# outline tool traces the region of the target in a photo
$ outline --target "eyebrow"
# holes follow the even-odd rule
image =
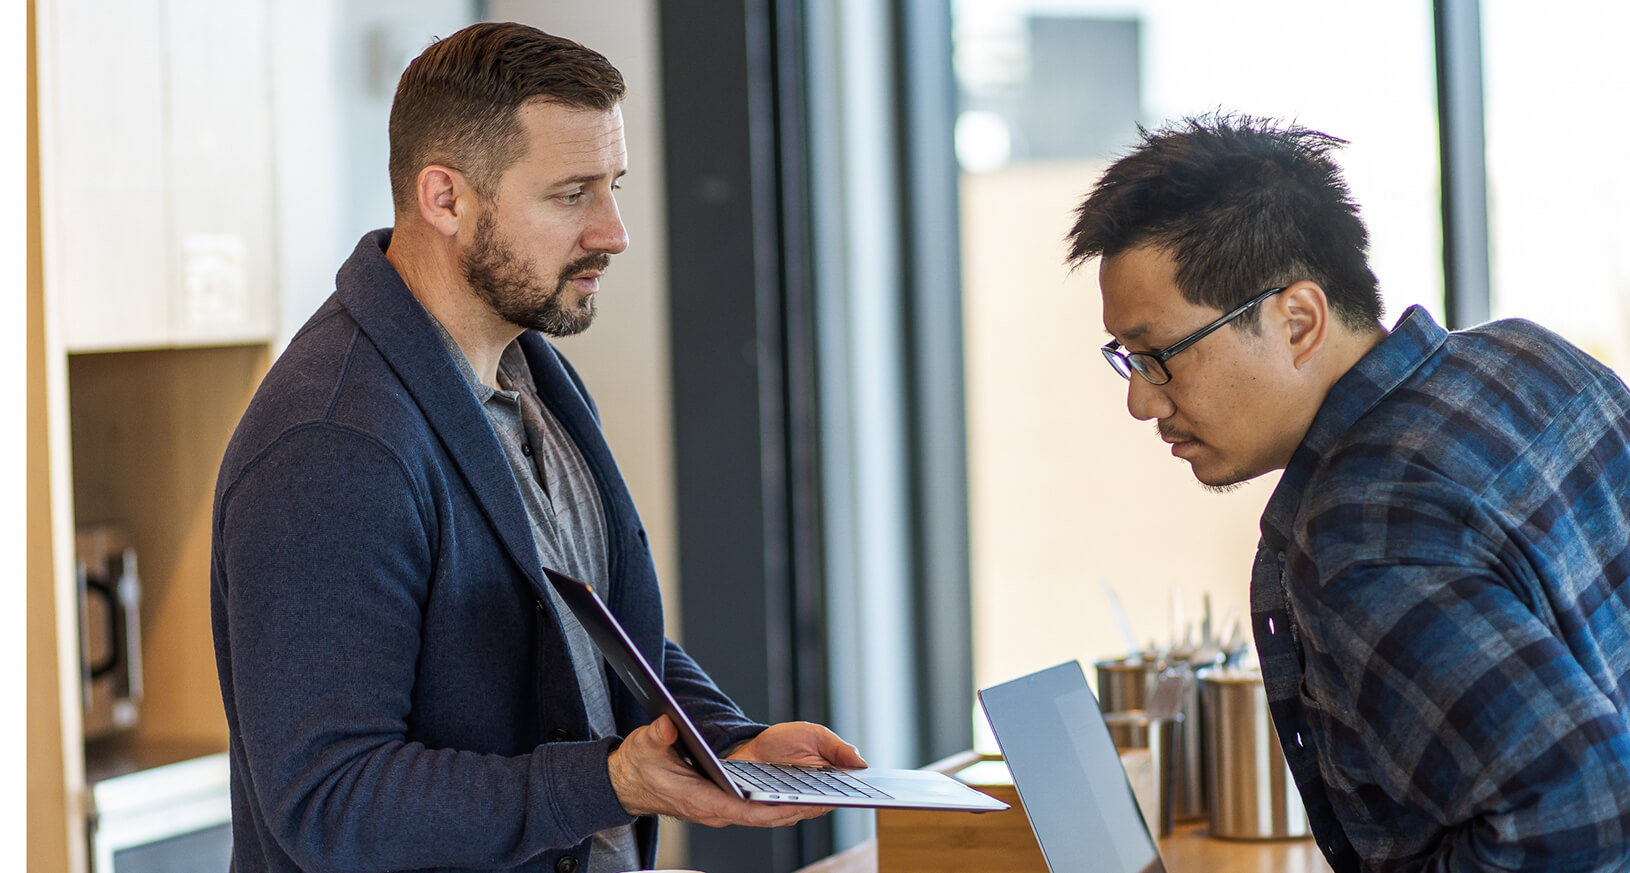
[[[553,183],[552,187],[559,187],[576,184],[595,182],[606,178],[607,174],[600,173],[598,174],[587,174],[569,177],[557,180]],[[628,174],[628,170],[622,170],[612,177],[614,181],[623,178]]]
[[[1151,328],[1146,324],[1139,324],[1130,328],[1120,335],[1117,339],[1124,345],[1130,341],[1134,341],[1148,334]],[[1116,335],[1111,334],[1112,338]]]

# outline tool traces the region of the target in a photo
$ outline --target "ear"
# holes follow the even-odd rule
[[[474,200],[474,191],[460,171],[441,165],[428,165],[418,174],[416,189],[418,210],[421,218],[429,225],[444,236],[454,236],[458,233],[462,219],[468,215],[470,207]]]
[[[1331,314],[1325,292],[1316,282],[1304,280],[1292,284],[1272,299],[1273,310],[1282,322],[1286,342],[1295,368],[1300,369],[1315,358],[1325,343],[1328,333]]]

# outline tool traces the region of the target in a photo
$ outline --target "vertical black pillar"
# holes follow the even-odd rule
[[[792,719],[827,720],[830,699],[823,530],[823,459],[819,444],[823,354],[816,322],[817,269],[827,278],[844,275],[842,246],[814,246],[813,190],[830,199],[841,185],[812,182],[810,138],[839,136],[837,129],[807,130],[813,90],[802,0],[667,0],[659,5],[664,96],[681,596],[685,646],[750,715],[771,722]],[[956,110],[951,64],[950,8],[934,0],[890,0],[894,38],[885,48],[898,117],[892,118],[896,195],[868,206],[898,211],[903,322],[897,346],[906,369],[904,457],[908,462],[909,579],[916,663],[927,665],[898,707],[930,760],[971,746],[972,675],[957,177],[951,136]],[[691,865],[715,873],[784,872],[828,854],[833,848],[833,823],[826,818],[785,831],[690,828]]]
[[[919,747],[929,762],[971,748],[972,665],[967,473],[958,171],[952,140],[958,103],[952,66],[951,5],[943,0],[897,0],[897,47],[902,239],[908,391],[912,402],[908,438],[910,442],[915,633],[919,665],[935,665],[919,677],[917,711]]]
[[[813,388],[803,192],[798,17],[790,0],[700,3],[672,0],[659,4],[665,128],[681,605],[685,647],[750,716],[768,722],[824,719],[823,647],[820,586]],[[786,830],[690,828],[691,865],[715,873],[771,873],[793,869],[832,850],[829,825],[817,821]]]

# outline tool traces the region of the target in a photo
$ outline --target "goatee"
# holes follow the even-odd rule
[[[561,270],[552,289],[538,274],[532,263],[520,257],[498,236],[495,222],[489,213],[479,217],[472,246],[461,256],[460,263],[466,282],[493,311],[510,323],[554,337],[564,337],[581,333],[591,325],[595,315],[595,305],[592,295],[575,299],[576,294],[570,283],[573,277],[589,271],[603,272],[609,266],[610,256],[604,253],[589,255],[571,262]]]

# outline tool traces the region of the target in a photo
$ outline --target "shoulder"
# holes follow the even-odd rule
[[[1521,404],[1516,412],[1543,419],[1557,401],[1603,389],[1624,396],[1624,381],[1599,361],[1552,330],[1524,319],[1504,319],[1450,334],[1441,352],[1443,379],[1481,386],[1498,398],[1511,398]]]
[[[1613,372],[1548,329],[1524,320],[1505,320],[1450,334],[1441,347],[1337,437],[1320,461],[1318,475],[1326,488],[1366,492],[1450,493],[1462,501],[1467,494],[1494,491],[1522,468],[1550,456],[1565,460],[1582,434],[1607,429],[1630,430],[1630,394]]]
[[[1553,333],[1529,322],[1503,321],[1451,334],[1440,350],[1357,419],[1312,462],[1291,534],[1304,558],[1298,577],[1328,580],[1359,567],[1435,566],[1494,571],[1515,578],[1538,573],[1527,565],[1559,549],[1564,530],[1583,534],[1593,507],[1630,507],[1617,483],[1630,476],[1630,394],[1613,373]],[[1533,531],[1551,531],[1536,540]]]
[[[317,442],[332,444],[339,453],[335,461],[378,453],[402,463],[405,456],[433,451],[434,439],[423,412],[368,336],[344,310],[331,302],[314,316],[272,365],[250,402],[228,446],[221,467],[222,487],[279,445],[292,442],[303,446],[306,453]]]

